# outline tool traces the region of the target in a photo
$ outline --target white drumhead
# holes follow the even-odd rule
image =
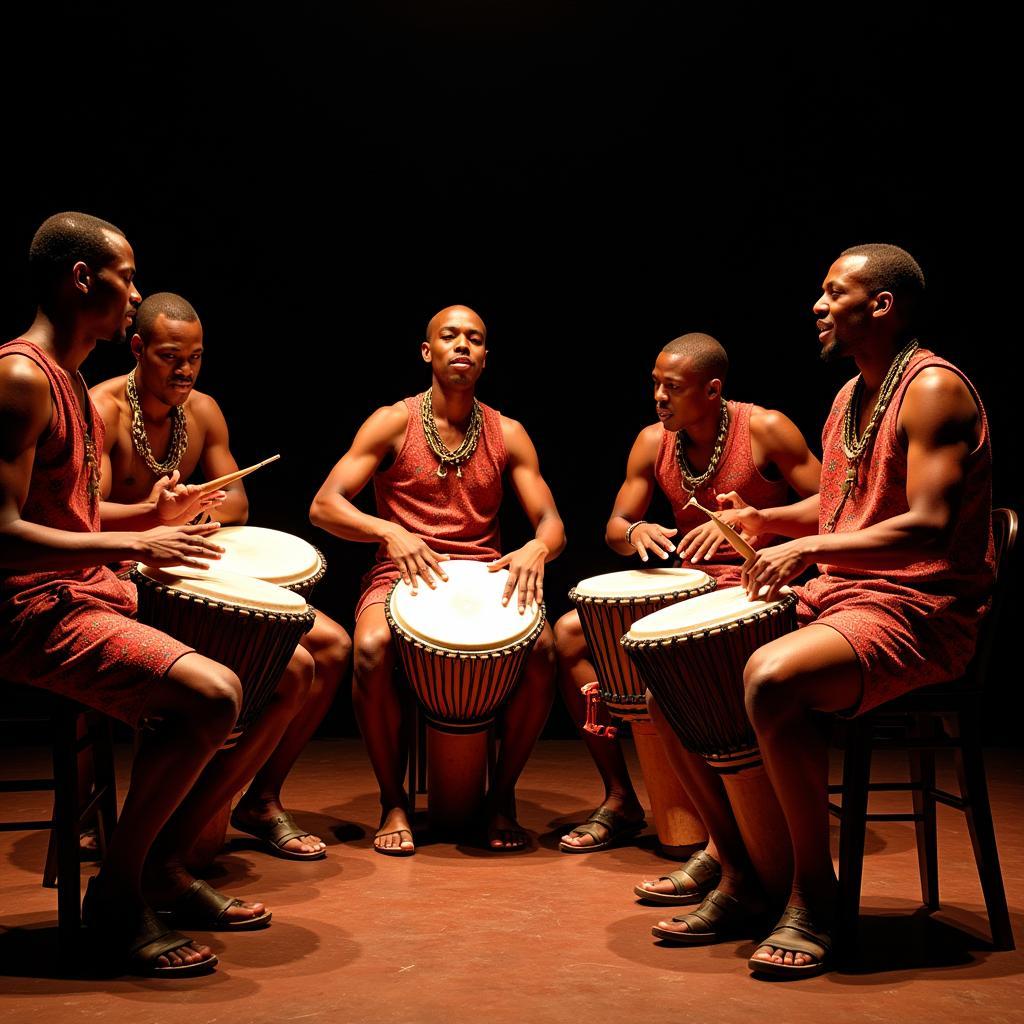
[[[575,586],[576,594],[580,597],[614,599],[651,598],[698,589],[708,584],[710,580],[709,575],[699,570],[682,567],[657,566],[648,568],[627,570],[603,574],[585,579]]]
[[[750,600],[742,587],[729,587],[666,607],[636,621],[626,635],[631,640],[657,640],[673,638],[700,630],[728,624],[779,605],[781,601]]]
[[[519,614],[516,591],[505,606],[500,603],[509,574],[505,569],[489,573],[487,563],[467,560],[450,560],[442,563],[448,582],[437,581],[434,591],[418,580],[416,593],[403,581],[399,581],[389,599],[390,612],[397,625],[410,635],[434,646],[469,652],[496,650],[513,644],[529,635],[540,621],[541,609],[536,605]]]
[[[139,573],[177,592],[262,611],[277,613],[303,613],[307,608],[307,603],[299,594],[267,582],[240,574],[213,569],[206,571],[183,566],[162,568],[147,566],[140,563],[136,566]]]
[[[300,583],[316,574],[322,565],[317,549],[301,538],[281,531],[251,526],[230,526],[222,528],[210,536],[210,540],[226,549],[216,564],[216,569],[252,577],[285,587]]]

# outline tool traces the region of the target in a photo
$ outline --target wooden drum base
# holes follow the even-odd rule
[[[731,773],[722,772],[721,778],[747,851],[756,873],[770,899],[781,906],[788,898],[792,882],[792,852],[787,825],[762,763]]]
[[[477,818],[483,806],[487,783],[488,731],[457,734],[443,732],[427,725],[427,796],[428,814],[432,827],[440,832],[457,832],[463,830]]]
[[[707,833],[682,783],[671,766],[660,738],[651,721],[647,720],[631,720],[630,725],[652,809],[659,845],[664,855],[684,860],[707,843]]]

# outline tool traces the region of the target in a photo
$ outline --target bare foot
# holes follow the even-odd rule
[[[394,807],[382,817],[380,826],[374,837],[373,845],[376,850],[391,854],[410,855],[415,852],[415,844],[413,835],[406,810],[400,807]]]
[[[512,815],[497,810],[489,816],[486,830],[489,848],[496,850],[516,850],[525,848],[529,842],[529,836]]]

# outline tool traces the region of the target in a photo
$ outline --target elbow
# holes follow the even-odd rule
[[[323,502],[318,494],[311,504],[309,511],[309,520],[311,524],[321,529],[326,529],[325,523]]]
[[[248,501],[244,500],[240,506],[235,520],[235,525],[246,525],[249,517],[249,508]]]

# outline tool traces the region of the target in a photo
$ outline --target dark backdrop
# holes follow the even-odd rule
[[[917,2],[881,8],[536,2],[467,4],[389,3],[356,13],[328,4],[167,6],[54,6],[6,40],[4,65],[6,180],[0,212],[3,334],[14,335],[31,318],[23,287],[27,243],[42,218],[65,207],[87,210],[119,223],[135,246],[141,291],[179,290],[197,306],[206,328],[207,354],[200,384],[223,404],[240,464],[280,451],[283,461],[250,479],[251,522],[301,533],[326,551],[331,569],[317,602],[350,628],[358,581],[372,550],[316,534],[305,516],[315,489],[370,411],[427,385],[417,348],[427,317],[449,302],[472,304],[488,323],[490,353],[480,397],[527,424],[567,524],[569,548],[548,571],[551,619],[567,609],[566,590],[579,578],[620,565],[602,543],[603,528],[634,434],[651,419],[650,367],[661,344],[683,331],[709,330],[725,342],[733,361],[729,394],[786,410],[816,446],[832,395],[851,370],[820,365],[811,307],[831,259],[846,245],[881,239],[907,246],[924,266],[933,299],[926,339],[976,380],[993,421],[997,501],[1022,507],[1016,456],[1015,275],[988,239],[1007,230],[1010,190],[999,159],[1008,111],[999,107],[997,31],[974,6],[971,20]],[[128,352],[107,347],[84,367],[91,382],[126,370]],[[993,702],[992,737],[1012,740],[1009,691]],[[505,509],[506,544],[523,539],[526,525],[515,507]],[[346,696],[327,728],[353,728]]]

